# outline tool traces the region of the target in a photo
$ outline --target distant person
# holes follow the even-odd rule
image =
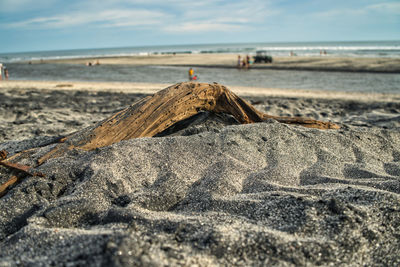
[[[0,62],[0,80],[4,79],[3,78],[3,75],[2,77],[3,73],[3,66]]]
[[[96,62],[96,65],[100,65],[100,63],[98,59]]]
[[[4,68],[4,74],[5,80],[8,80],[9,76],[9,73],[7,68],[5,66]]]
[[[246,60],[244,57],[242,60],[241,66],[242,64],[242,68],[246,68]]]
[[[237,66],[240,70],[241,66],[242,61],[241,63],[241,57],[242,56],[238,55]]]
[[[242,68],[247,69],[249,68],[249,57],[247,56],[243,58],[242,63]]]
[[[188,72],[189,77],[189,81],[193,80],[194,75],[194,71],[191,67]]]

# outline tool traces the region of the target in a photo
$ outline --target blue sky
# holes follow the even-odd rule
[[[177,0],[16,0],[0,0],[0,52],[32,51],[134,46],[188,44],[263,42],[314,41],[391,40],[400,40],[400,0],[394,0],[243,0],[211,0],[199,1]]]

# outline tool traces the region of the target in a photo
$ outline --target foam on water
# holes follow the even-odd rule
[[[253,43],[231,44],[203,44],[181,45],[158,46],[136,47],[103,48],[91,49],[62,50],[58,51],[43,51],[0,54],[0,62],[4,63],[45,59],[59,59],[76,58],[99,57],[130,56],[135,55],[182,53],[194,54],[203,53],[241,53],[254,54],[259,50],[266,50],[273,56],[287,56],[291,52],[301,56],[308,56],[319,55],[321,51],[326,51],[329,55],[347,57],[400,57],[400,41],[361,41],[357,42],[314,42],[280,43]]]

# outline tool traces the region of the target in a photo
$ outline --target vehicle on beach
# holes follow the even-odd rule
[[[268,55],[266,50],[258,50],[257,52],[256,50],[256,55],[252,58],[254,58],[254,63],[272,63],[273,61],[272,57]]]

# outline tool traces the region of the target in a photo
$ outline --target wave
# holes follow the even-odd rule
[[[320,51],[325,51],[330,55],[348,57],[400,57],[400,41],[394,41],[392,42],[368,42],[340,43],[336,42],[326,43],[289,43],[271,44],[265,43],[251,44],[221,44],[199,45],[191,45],[161,46],[113,48],[99,49],[85,49],[75,50],[53,51],[32,52],[0,54],[0,62],[6,63],[9,62],[21,62],[57,59],[96,58],[133,56],[145,56],[159,54],[193,54],[216,53],[225,53],[234,54],[238,53],[253,54],[260,50],[265,50],[273,56],[288,56],[291,51],[300,56],[315,56],[320,54]]]

